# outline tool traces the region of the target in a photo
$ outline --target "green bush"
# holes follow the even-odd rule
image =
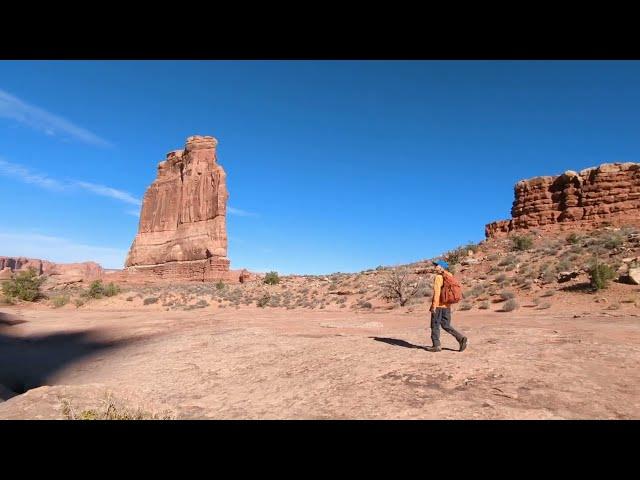
[[[518,251],[522,251],[529,250],[533,245],[533,238],[527,235],[523,235],[521,236],[517,235],[512,238],[512,246],[514,250]]]
[[[44,277],[39,277],[35,269],[30,267],[28,270],[19,272],[13,279],[6,281],[2,284],[2,291],[8,298],[12,299],[16,298],[25,301],[33,302],[40,297],[40,287],[44,281]]]
[[[507,312],[508,312],[512,311],[520,307],[519,306],[518,303],[513,298],[509,300],[503,305],[502,311]]]
[[[215,285],[216,289],[219,290],[223,290],[225,288],[225,284],[220,279]]]
[[[90,284],[88,290],[82,295],[88,298],[98,299],[104,297],[104,288],[101,280],[96,280]]]
[[[566,237],[566,242],[569,244],[574,245],[578,243],[581,239],[581,236],[574,232],[573,232]]]
[[[614,269],[608,265],[600,262],[595,258],[588,270],[591,286],[596,290],[606,289],[609,281],[615,278],[616,273]]]
[[[70,298],[68,295],[60,295],[62,296],[57,296],[52,298],[52,303],[55,308],[59,308],[65,305],[69,302]]]
[[[111,297],[119,294],[121,290],[119,286],[111,282],[107,286],[103,288],[103,294],[108,297]]]
[[[280,279],[277,272],[273,271],[267,273],[264,279],[264,283],[270,285],[274,285],[279,283]]]

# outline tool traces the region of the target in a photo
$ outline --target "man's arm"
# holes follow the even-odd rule
[[[443,282],[443,277],[440,275],[436,275],[435,277],[433,289],[433,295],[431,307],[430,311],[434,311],[439,306],[439,302],[441,289]]]

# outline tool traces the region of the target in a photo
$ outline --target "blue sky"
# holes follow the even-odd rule
[[[219,139],[218,156],[227,173],[230,210],[227,217],[231,267],[294,273],[346,272],[428,258],[467,241],[483,240],[485,223],[509,217],[515,181],[533,176],[557,174],[609,162],[640,160],[640,62],[485,61],[91,61],[1,61],[0,66],[0,202],[4,220],[0,229],[0,255],[21,255],[63,262],[94,260],[109,268],[120,268],[137,229],[140,198],[155,177],[157,164],[169,150],[182,148],[188,135],[212,135]]]

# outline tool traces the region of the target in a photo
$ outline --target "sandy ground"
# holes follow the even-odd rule
[[[454,338],[442,332],[443,351],[435,354],[421,348],[430,344],[427,314],[412,312],[333,312],[251,308],[220,310],[213,313],[199,310],[181,311],[34,309],[7,307],[0,310],[0,384],[22,394],[0,403],[0,418],[62,418],[59,395],[49,395],[39,386],[66,386],[63,394],[82,398],[84,387],[131,393],[156,408],[169,408],[181,419],[640,419],[640,316],[627,312],[581,312],[566,314],[551,311],[481,312],[454,312],[454,326],[469,336],[469,347],[461,354]],[[49,409],[38,408],[38,403],[48,403]]]

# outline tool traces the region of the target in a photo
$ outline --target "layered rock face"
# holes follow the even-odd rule
[[[593,228],[605,223],[621,225],[640,225],[640,163],[614,163],[586,169],[580,172],[568,171],[561,175],[540,177],[518,182],[514,187],[515,198],[511,212],[513,219],[494,222],[485,226],[485,234],[487,238],[503,236],[515,231],[534,228],[546,231],[568,228]]]
[[[144,196],[138,231],[125,262],[128,275],[145,275],[152,279],[194,280],[201,281],[228,278],[229,262],[227,255],[226,206],[228,198],[225,172],[217,162],[216,148],[217,140],[210,136],[193,136],[188,138],[184,150],[177,150],[168,153],[165,160],[159,163],[157,177],[147,190]]]

